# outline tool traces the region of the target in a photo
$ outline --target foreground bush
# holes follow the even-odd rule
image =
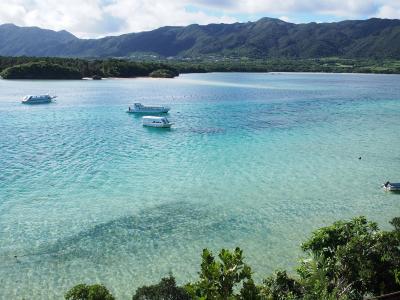
[[[243,251],[238,247],[233,251],[222,249],[217,258],[207,249],[203,250],[199,275],[199,279],[192,283],[188,283],[182,287],[177,287],[175,280],[171,275],[167,278],[163,278],[158,284],[139,288],[132,300],[184,300],[191,299],[206,300],[295,300],[299,299],[308,300],[361,300],[368,296],[377,296],[394,292],[400,291],[400,218],[395,218],[390,222],[394,228],[389,231],[381,231],[377,224],[369,221],[364,217],[359,217],[348,221],[339,221],[330,226],[324,227],[314,232],[306,242],[302,244],[302,248],[306,255],[297,268],[297,275],[292,277],[285,271],[277,271],[274,275],[267,277],[258,287],[253,281],[251,268],[244,261]],[[85,299],[114,299],[111,298],[88,298],[90,286],[78,285],[66,294],[66,299],[70,300]],[[68,295],[76,295],[75,299]],[[112,297],[104,287],[102,287],[107,293]],[[98,295],[106,295],[105,292]]]
[[[223,299],[240,298],[244,295],[254,294],[255,287],[251,277],[252,274],[251,269],[244,261],[243,253],[240,248],[236,248],[232,253],[228,250],[222,249],[218,256],[219,260],[216,260],[212,254],[208,249],[203,249],[201,268],[199,279],[197,282],[187,284],[185,288],[194,299]],[[241,283],[243,287],[239,294],[234,293],[234,287],[240,287]]]
[[[263,284],[260,288],[259,292],[259,296],[263,299],[271,300],[290,299],[300,299],[304,294],[304,289],[300,282],[292,278],[288,275],[286,271],[277,271],[275,274],[267,278],[263,282]]]
[[[169,277],[161,279],[160,283],[153,285],[149,286],[145,286],[138,288],[135,294],[132,299],[135,300],[151,300],[155,299],[182,300],[190,300],[191,298],[184,288],[176,286],[176,282],[174,277],[171,274]]]
[[[111,293],[109,292],[107,288],[102,285],[96,284],[92,285],[80,284],[74,287],[65,294],[65,299],[68,300],[115,300],[115,299]]]
[[[303,262],[297,271],[307,287],[308,285],[315,294],[315,278],[321,277],[322,281],[317,284],[319,289],[323,288],[327,292],[340,297],[345,295],[350,299],[363,299],[363,295],[379,295],[394,292],[400,290],[398,276],[400,269],[400,232],[396,226],[397,218],[391,221],[395,228],[391,231],[381,231],[376,223],[367,221],[363,216],[346,222],[340,221],[330,226],[322,228],[314,232],[311,238],[302,245],[302,249],[310,255],[310,259]]]

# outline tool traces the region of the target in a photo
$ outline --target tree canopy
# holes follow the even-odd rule
[[[138,288],[132,300],[185,300],[189,299],[206,300],[354,300],[361,300],[368,296],[377,296],[400,291],[400,218],[395,218],[390,222],[393,227],[390,231],[381,230],[375,222],[368,221],[365,217],[358,217],[347,221],[339,221],[315,231],[301,246],[304,252],[304,256],[296,270],[296,274],[291,274],[285,270],[276,271],[273,275],[267,276],[259,286],[253,281],[251,268],[245,261],[243,251],[239,248],[232,250],[222,249],[216,258],[209,249],[204,249],[201,256],[201,262],[198,280],[177,286],[173,275],[163,279],[157,284]],[[90,299],[109,300],[106,288],[95,287],[99,297],[95,298],[89,298],[91,286],[78,285],[66,294],[66,300]],[[70,295],[77,295],[74,299]]]

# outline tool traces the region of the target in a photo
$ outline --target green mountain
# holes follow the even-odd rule
[[[73,40],[79,40],[75,36],[65,30],[56,32],[51,30],[42,29],[37,27],[21,27],[11,24],[0,25],[0,55],[9,56],[19,56],[26,55],[39,56],[45,54],[49,48],[53,48],[54,45],[65,44]]]
[[[32,27],[20,27],[10,24],[0,25],[0,55],[7,56],[50,56],[73,57],[129,57],[139,53],[147,53],[165,57],[181,57],[244,56],[256,58],[308,58],[331,57],[364,58],[389,58],[400,59],[400,20],[379,19],[375,18],[364,20],[345,21],[332,23],[320,23],[294,24],[271,18],[263,18],[255,22],[227,24],[191,25],[184,27],[163,27],[151,31],[113,36],[97,39],[80,39],[65,31],[58,32]]]

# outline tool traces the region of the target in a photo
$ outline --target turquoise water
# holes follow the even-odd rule
[[[301,253],[299,245],[315,229],[338,219],[365,215],[385,226],[392,217],[400,215],[400,195],[385,193],[378,186],[386,180],[400,181],[400,75],[320,74],[214,74],[187,74],[172,80],[138,79],[90,81],[0,81],[0,299],[58,299],[73,284],[103,282],[121,299],[129,299],[137,286],[155,282],[172,270],[180,282],[196,278],[202,249],[208,247],[214,250],[241,246],[258,279],[278,268],[292,269]],[[176,125],[170,130],[142,128],[140,118],[125,113],[126,108],[134,102],[167,104],[172,107],[169,117]],[[23,105],[18,101],[24,94],[36,94],[54,91],[59,97],[55,104],[33,106]]]

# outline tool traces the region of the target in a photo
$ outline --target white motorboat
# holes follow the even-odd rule
[[[163,113],[167,113],[170,109],[169,107],[165,106],[146,106],[140,103],[134,103],[133,108],[129,107],[127,111],[129,113],[150,113],[154,114]]]
[[[169,122],[169,121],[166,117],[150,116],[145,116],[142,118],[143,126],[162,128],[170,128],[173,123]]]
[[[23,98],[22,103],[27,104],[36,104],[49,103],[53,101],[57,96],[52,96],[48,94],[43,94],[45,95],[28,95]]]
[[[384,185],[383,183],[383,188],[387,191],[389,191],[400,192],[400,183],[392,183],[388,181]]]

